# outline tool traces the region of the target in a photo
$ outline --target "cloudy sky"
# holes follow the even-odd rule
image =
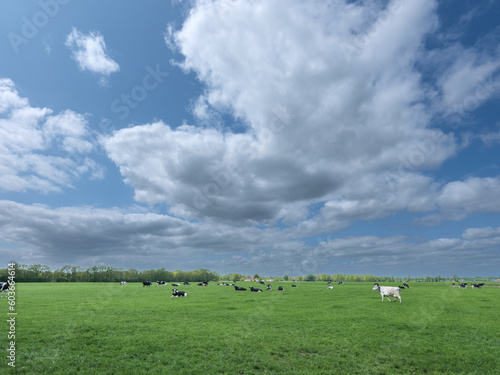
[[[0,3],[0,247],[3,261],[48,265],[54,269],[68,264],[89,267],[95,265],[143,269],[193,270],[204,267],[222,274],[233,272],[274,276],[320,273],[334,274],[499,276],[500,264],[500,2],[492,0],[359,0],[214,0],[122,1],[118,2],[53,0],[25,1],[6,0]]]

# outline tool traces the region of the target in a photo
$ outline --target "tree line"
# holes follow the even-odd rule
[[[459,281],[464,279],[454,275],[451,279],[439,276],[400,277],[388,276],[377,276],[369,274],[361,275],[349,275],[340,273],[329,275],[324,273],[303,275],[293,277],[288,275],[271,277],[266,277],[256,274],[252,276],[239,273],[231,273],[224,275],[202,268],[192,271],[169,271],[164,268],[148,270],[137,270],[133,268],[125,269],[106,266],[96,266],[85,268],[78,266],[67,265],[59,269],[52,271],[49,266],[37,264],[32,265],[15,264],[16,271],[15,278],[17,282],[118,282],[123,281],[132,282],[153,281],[160,280],[168,282],[181,281],[195,282],[206,281],[243,281],[248,279],[257,280],[291,281],[320,282],[395,282],[400,283],[413,281],[425,282]],[[7,268],[0,268],[0,281],[7,281]],[[468,277],[467,280],[476,281],[490,281],[490,277]]]

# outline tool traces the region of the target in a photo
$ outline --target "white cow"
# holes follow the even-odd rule
[[[380,293],[382,297],[382,302],[384,299],[384,295],[390,302],[389,296],[392,296],[396,298],[392,301],[395,302],[397,297],[398,298],[399,298],[401,304],[400,288],[398,287],[379,286],[377,282],[372,290],[378,290]]]

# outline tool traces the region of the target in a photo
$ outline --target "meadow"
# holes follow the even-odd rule
[[[205,287],[195,285],[177,287],[189,294],[184,298],[171,298],[171,285],[144,287],[137,282],[122,286],[117,283],[28,283],[16,285],[16,374],[25,374],[332,374],[498,374],[500,367],[500,290],[496,284],[488,284],[480,290],[451,288],[451,283],[410,283],[410,288],[401,291],[402,303],[381,302],[381,295],[372,289],[374,283],[346,283],[328,291],[325,283],[296,283],[298,288],[292,288],[289,282],[272,282],[273,290],[254,293],[212,283]],[[4,319],[0,340],[3,349],[8,349],[7,324]],[[0,312],[7,317],[7,300],[3,297],[0,301]],[[8,373],[7,359],[3,356],[0,372]],[[239,282],[239,286],[248,287],[257,283]],[[278,291],[278,285],[283,285],[286,291]]]

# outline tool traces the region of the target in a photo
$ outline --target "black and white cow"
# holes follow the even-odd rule
[[[284,288],[281,286],[279,286],[278,289],[280,291],[284,291]]]
[[[246,291],[246,288],[242,287],[239,287],[235,285],[234,287],[236,291]]]
[[[2,282],[0,285],[0,291],[1,297],[8,292],[10,284],[10,281],[6,281],[8,282]]]
[[[271,290],[272,290],[271,284],[269,284],[266,286],[266,290],[270,291]]]
[[[180,291],[174,288],[173,290],[172,288],[173,293],[172,293],[171,297],[186,297],[187,295],[187,293],[183,291]]]
[[[188,282],[186,281],[182,284],[185,285],[192,285]]]
[[[297,285],[292,285],[292,287],[297,287]]]
[[[126,285],[126,281],[121,281],[120,285],[121,284],[122,285]]]
[[[344,281],[340,281],[339,283],[338,281],[338,285],[340,285],[344,284]]]
[[[262,292],[262,290],[258,288],[255,288],[251,286],[250,288],[251,292]]]
[[[467,283],[460,283],[459,285],[459,289],[467,289]]]
[[[328,284],[327,289],[334,289],[334,287],[330,285],[329,286]]]
[[[143,281],[143,287],[147,286],[151,286],[152,285],[151,281]]]
[[[409,288],[409,285],[407,283],[403,283],[403,285],[405,288]]]
[[[164,281],[157,281],[156,284],[157,285],[155,286],[166,285],[168,284]]]

